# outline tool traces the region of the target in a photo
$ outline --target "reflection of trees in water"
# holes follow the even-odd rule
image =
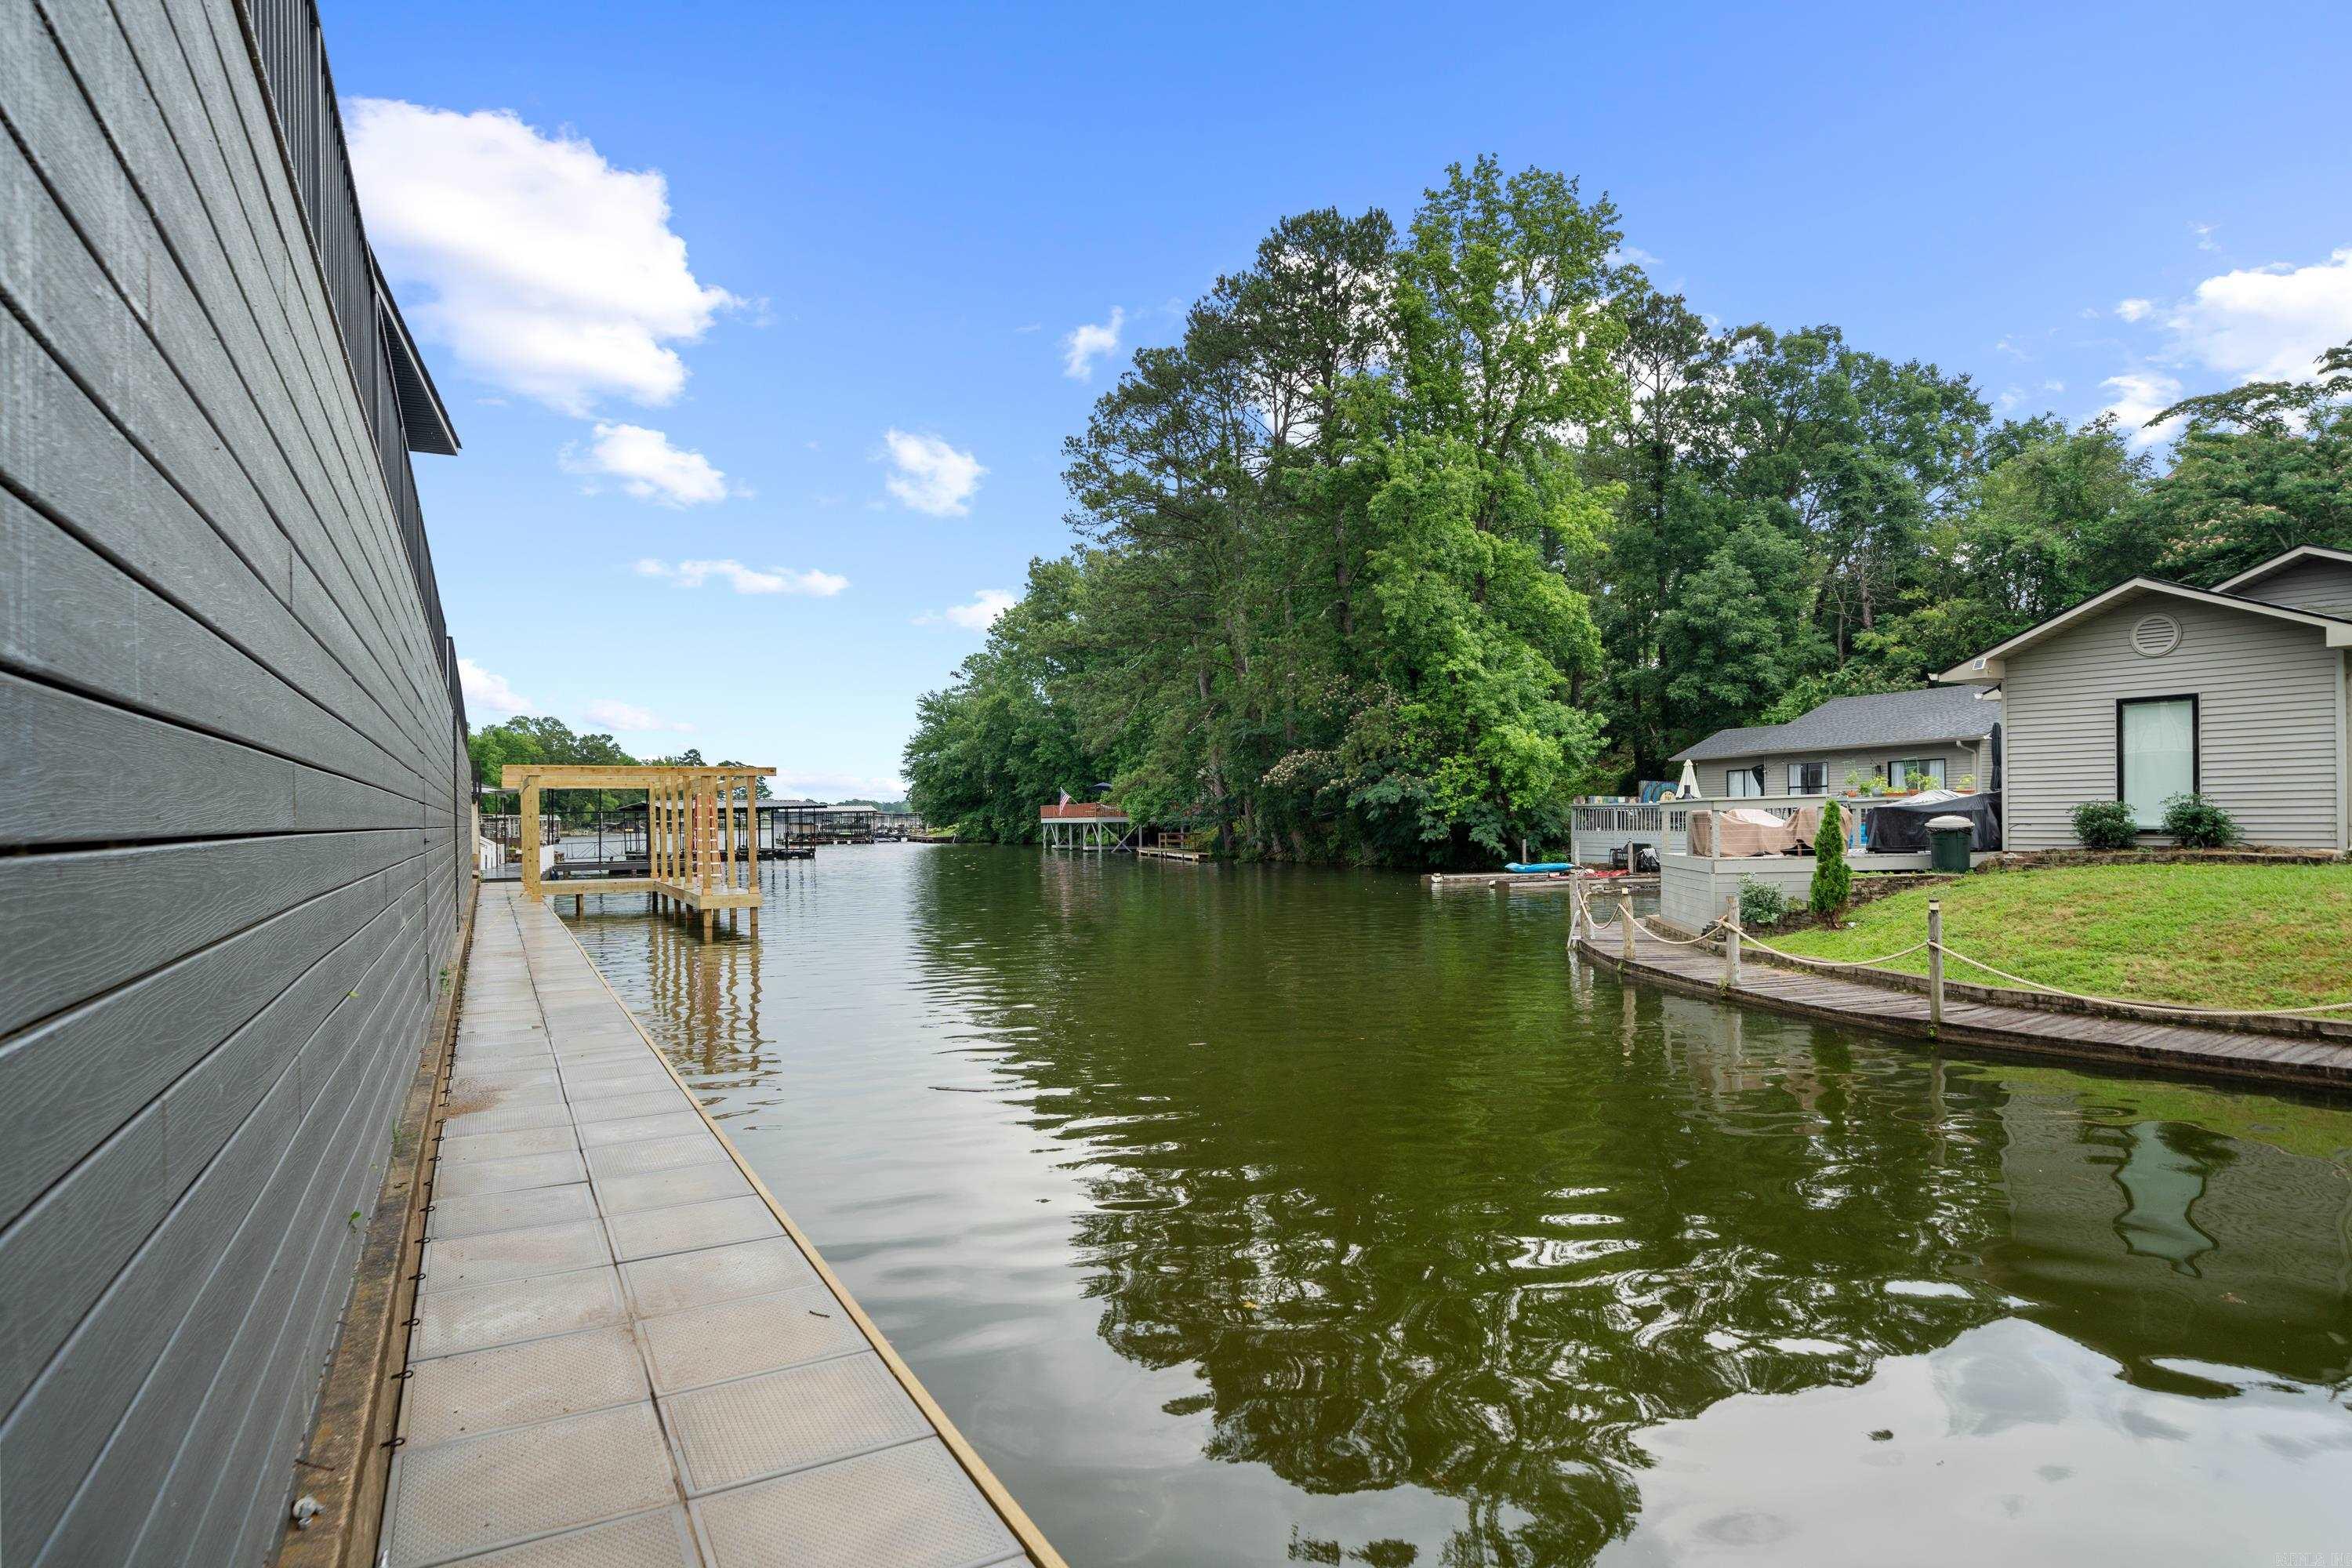
[[[1880,1354],[1922,1352],[1995,1313],[1990,1305],[1889,1295],[1887,1279],[1930,1276],[2000,1225],[1999,1086],[1941,1077],[1916,1053],[1853,1053],[1835,1038],[1748,1021],[1741,1039],[1715,1008],[1639,999],[1629,1045],[1616,991],[1600,985],[1570,1013],[1557,923],[1452,909],[1339,879],[1213,871],[1148,891],[1048,861],[1044,899],[917,895],[921,963],[1013,1044],[1003,1069],[1028,1091],[1033,1125],[1070,1142],[1093,1205],[1073,1230],[1106,1341],[1139,1364],[1193,1367],[1203,1382],[1213,1458],[1259,1462],[1307,1491],[1339,1493],[1411,1484],[1462,1498],[1467,1516],[1444,1560],[1467,1563],[1578,1562],[1628,1528],[1637,1505],[1635,1431],[1733,1394],[1858,1380]],[[1338,1543],[1298,1542],[1311,1562]]]

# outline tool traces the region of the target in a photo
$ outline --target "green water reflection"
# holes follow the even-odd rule
[[[1579,1563],[1587,1562],[2249,1561],[2352,1549],[2352,1113],[2326,1104],[1936,1057],[1911,1046],[1619,988],[1564,958],[1562,907],[1537,897],[1431,896],[1408,878],[1055,858],[1011,850],[873,846],[770,870],[765,940],[702,943],[625,900],[578,923],[592,950],[952,1414],[1073,1563]]]

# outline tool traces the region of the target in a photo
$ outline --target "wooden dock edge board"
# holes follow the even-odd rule
[[[841,1303],[890,1373],[937,1431],[940,1440],[1038,1568],[1069,1567],[926,1389],[813,1243],[743,1156],[607,979],[572,928],[558,918],[556,923],[574,941],[589,968],[631,1023],[655,1060],[660,1063],[739,1171]]]
[[[353,1286],[302,1451],[296,1458],[289,1502],[307,1494],[321,1506],[305,1529],[285,1518],[272,1561],[277,1568],[373,1568],[378,1553],[391,1461],[390,1439],[396,1418],[416,1293],[411,1248],[423,1244],[435,1131],[443,1115],[442,1093],[453,1056],[456,1026],[480,897],[480,878],[476,875],[448,963],[449,981],[436,999],[430,1027],[393,1133],[392,1155],[363,1241]]]
[[[2244,1058],[2208,1057],[2116,1044],[2107,1045],[2021,1031],[1990,1030],[1947,1021],[1939,1032],[1922,1019],[1860,1013],[1811,1005],[1744,989],[1728,996],[1721,986],[1624,958],[1580,935],[1575,941],[1579,955],[1615,973],[1668,991],[1736,1005],[1747,1005],[1848,1028],[1865,1028],[1941,1045],[1955,1045],[1992,1052],[2163,1071],[2191,1079],[2214,1079],[2344,1091],[2350,1086],[2344,1073],[2312,1065]]]

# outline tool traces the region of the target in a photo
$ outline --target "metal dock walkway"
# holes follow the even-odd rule
[[[972,1568],[1021,1562],[1062,1568],[1056,1556],[692,1099],[556,917],[515,888],[482,887],[434,1182],[383,1537],[389,1568],[464,1562],[485,1568],[754,1568],[766,1564]]]
[[[1927,996],[1751,961],[1742,963],[1737,987],[1723,989],[1725,957],[1710,945],[1674,945],[1637,928],[1633,957],[1627,961],[1615,923],[1603,921],[1598,930],[1580,932],[1575,943],[1578,954],[1606,968],[1667,989],[1767,1008],[1820,1021],[2020,1052],[2161,1068],[2196,1074],[2342,1087],[2352,1085],[2352,1046],[2327,1041],[2041,1010],[1963,1000],[1948,1000],[1939,1026],[1930,1023]]]

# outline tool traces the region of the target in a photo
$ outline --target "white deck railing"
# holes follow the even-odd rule
[[[1570,858],[1580,865],[1607,864],[1615,849],[1634,845],[1649,845],[1663,855],[1686,852],[1686,826],[1692,811],[1766,810],[1785,820],[1803,808],[1822,806],[1832,796],[1776,795],[1742,797],[1690,797],[1647,804],[1598,803],[1572,806]],[[1851,824],[1859,811],[1881,801],[1839,798]],[[1856,829],[1849,825],[1847,839],[1853,842]]]

